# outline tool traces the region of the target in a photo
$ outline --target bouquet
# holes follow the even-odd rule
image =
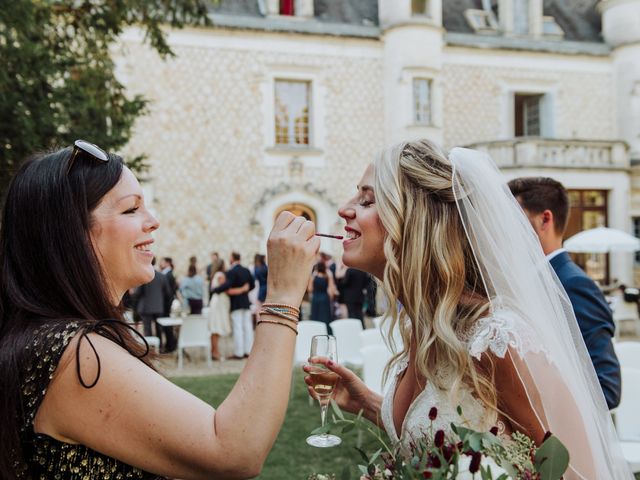
[[[363,462],[358,465],[361,480],[404,480],[421,479],[444,480],[454,479],[503,480],[559,480],[566,471],[569,463],[569,452],[556,436],[547,433],[542,444],[538,448],[530,437],[515,431],[509,439],[498,437],[497,427],[493,427],[489,432],[480,432],[452,423],[450,433],[433,428],[433,423],[438,413],[434,406],[428,413],[431,425],[425,435],[411,444],[408,454],[397,446],[390,447],[381,436],[379,430],[362,418],[362,412],[354,419],[347,419],[337,405],[332,402],[334,414],[333,423],[345,432],[356,429],[370,433],[377,439],[382,447],[370,455],[358,448]],[[312,474],[308,480],[338,480],[334,474]],[[350,479],[350,470],[347,465],[339,480]],[[313,433],[328,432],[329,424]],[[458,414],[462,417],[462,410],[458,406]]]

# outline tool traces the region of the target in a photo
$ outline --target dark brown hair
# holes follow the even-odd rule
[[[29,348],[37,329],[46,324],[63,326],[72,321],[78,322],[81,329],[89,329],[102,320],[121,320],[109,323],[115,334],[123,339],[124,345],[133,355],[144,356],[144,348],[133,336],[123,320],[122,306],[112,304],[101,267],[90,239],[93,210],[120,179],[123,169],[122,159],[111,153],[107,163],[90,160],[76,161],[68,174],[66,169],[73,149],[67,148],[52,153],[36,155],[26,160],[16,173],[9,186],[3,210],[0,234],[0,393],[0,423],[2,430],[0,437],[0,478],[15,478],[14,461],[22,456],[20,441],[21,405],[21,367],[30,361],[33,350]],[[147,356],[141,360],[152,367]]]
[[[553,214],[555,232],[561,236],[564,232],[568,223],[569,209],[569,199],[567,191],[561,183],[551,178],[545,177],[522,177],[511,180],[508,185],[512,193],[522,206],[526,210],[534,214],[539,214],[549,209]]]

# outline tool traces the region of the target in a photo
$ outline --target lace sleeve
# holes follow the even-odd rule
[[[537,352],[542,351],[541,345],[535,341],[535,333],[514,311],[504,309],[495,311],[491,316],[482,318],[476,323],[467,336],[466,341],[469,352],[474,358],[480,360],[482,353],[489,350],[500,358],[504,358],[508,349],[512,348],[521,356],[528,352]]]

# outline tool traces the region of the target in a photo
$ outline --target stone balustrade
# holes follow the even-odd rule
[[[543,167],[566,168],[591,168],[624,169],[630,168],[630,163],[627,145],[621,141],[591,141],[571,139],[545,139],[528,137],[505,140],[473,143],[470,147],[486,152],[491,156],[500,168],[538,168]]]

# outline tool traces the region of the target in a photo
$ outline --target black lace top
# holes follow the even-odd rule
[[[63,352],[72,338],[79,330],[79,323],[72,322],[64,325],[45,325],[37,330],[31,345],[27,347],[29,362],[23,367],[20,393],[22,404],[22,417],[21,432],[22,458],[16,466],[18,479],[111,479],[158,479],[162,478],[97,452],[83,445],[75,445],[62,442],[43,434],[34,433],[33,422]]]

